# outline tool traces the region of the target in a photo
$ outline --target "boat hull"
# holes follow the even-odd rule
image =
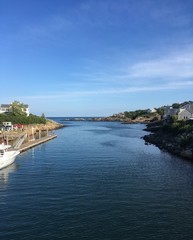
[[[18,151],[9,151],[2,157],[0,157],[0,170],[10,165],[14,162],[16,157],[20,152]]]

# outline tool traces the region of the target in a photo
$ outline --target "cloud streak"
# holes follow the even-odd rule
[[[143,57],[143,61],[136,61],[129,64],[130,60],[128,56],[124,57],[124,62],[122,58],[120,65],[119,62],[117,65],[111,61],[110,63],[106,65],[106,69],[102,66],[103,62],[100,63],[96,61],[96,64],[87,64],[87,69],[83,69],[82,72],[78,72],[72,73],[72,77],[76,79],[81,79],[81,81],[89,83],[90,85],[98,83],[99,86],[107,86],[112,83],[117,86],[123,85],[123,84],[131,87],[142,86],[156,85],[158,86],[162,84],[179,84],[185,81],[186,83],[193,81],[193,45],[189,45],[185,47],[181,51],[174,49],[171,52],[169,45],[167,53],[161,52],[163,53],[157,52],[156,57],[149,59],[152,54],[145,54],[149,57]]]
[[[24,99],[64,99],[69,98],[71,99],[85,97],[89,96],[98,97],[102,95],[121,94],[137,93],[144,92],[154,92],[159,91],[176,90],[185,89],[191,87],[193,87],[193,81],[184,81],[186,82],[181,82],[175,83],[177,82],[171,82],[168,84],[164,84],[156,86],[152,86],[134,87],[116,88],[102,89],[86,91],[81,91],[61,92],[56,92],[48,94],[35,95],[25,96],[21,97]]]
[[[181,53],[177,53],[169,55],[156,59],[148,61],[146,61],[134,64],[129,70],[129,74],[131,78],[137,78],[162,79],[168,78],[169,79],[173,79],[175,78],[176,80],[181,79],[193,78],[193,51],[192,49],[188,49]]]

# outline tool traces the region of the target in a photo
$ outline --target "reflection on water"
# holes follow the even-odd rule
[[[6,184],[8,182],[10,174],[12,173],[19,168],[19,165],[14,162],[14,163],[9,166],[5,168],[0,170],[0,188]]]

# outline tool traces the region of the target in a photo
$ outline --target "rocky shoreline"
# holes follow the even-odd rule
[[[139,123],[148,124],[154,121],[154,117],[138,117],[134,119],[129,118],[125,117],[113,116],[109,116],[111,117],[94,118],[91,120],[95,121],[99,121],[116,122],[121,122],[123,124],[134,124]],[[158,116],[157,118],[159,118]]]
[[[58,123],[52,120],[48,119],[46,123],[47,124],[32,124],[26,125],[25,124],[24,129],[23,131],[27,133],[30,132],[31,134],[31,130],[33,127],[34,132],[39,131],[51,131],[61,128],[65,127],[65,125],[63,124]]]
[[[162,150],[165,150],[174,155],[176,155],[182,158],[193,160],[193,134],[192,132],[186,133],[188,132],[180,133],[173,133],[165,131],[164,132],[160,126],[154,126],[156,125],[152,126],[147,126],[146,130],[151,132],[151,134],[147,135],[146,134],[143,138],[147,144],[153,144],[158,147]]]

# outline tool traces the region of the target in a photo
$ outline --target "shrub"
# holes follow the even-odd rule
[[[176,134],[181,133],[179,134],[185,133],[189,133],[193,131],[193,124],[192,122],[182,121],[176,121],[178,122],[174,122],[163,126],[162,129],[163,131]]]
[[[180,146],[185,149],[186,148],[191,144],[193,139],[192,138],[191,136],[185,136],[181,138]]]
[[[46,121],[45,117],[41,117],[31,114],[27,117],[26,115],[22,115],[8,114],[0,114],[0,124],[2,124],[2,122],[12,122],[12,124],[42,124],[40,123],[45,124],[47,120]]]

